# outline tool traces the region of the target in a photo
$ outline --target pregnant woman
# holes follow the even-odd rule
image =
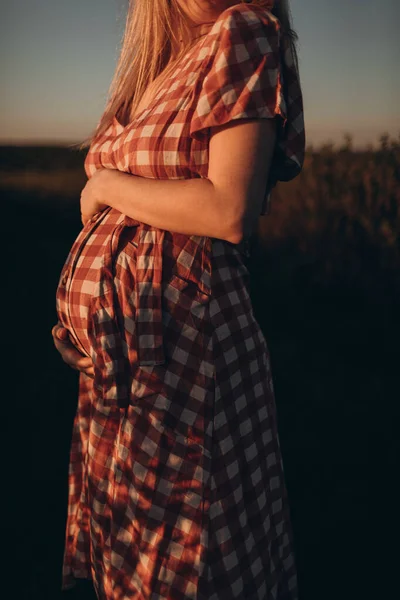
[[[99,600],[296,600],[298,592],[290,518],[277,427],[275,402],[267,343],[255,318],[249,296],[246,243],[260,215],[267,213],[271,189],[278,180],[292,180],[302,169],[305,142],[302,98],[287,2],[202,0],[137,0],[130,5],[122,51],[107,106],[91,142],[85,163],[88,180],[81,197],[82,229],[68,255],[57,289],[58,324],[53,329],[54,341],[64,360],[80,371],[79,397],[70,453],[69,494],[62,588],[72,588],[78,580],[90,580]]]

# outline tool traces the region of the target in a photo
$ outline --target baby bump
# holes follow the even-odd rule
[[[114,233],[118,225],[123,222],[125,216],[115,209],[109,208],[96,215],[82,229],[72,246],[61,272],[56,293],[56,308],[59,319],[63,326],[68,329],[72,341],[81,353],[91,357],[91,346],[88,336],[88,324],[90,303],[95,291],[95,287],[98,282],[105,252],[108,245],[112,243]],[[137,244],[134,239],[137,229],[125,228],[119,237],[118,247],[115,251],[115,270],[119,269],[121,264],[127,261],[136,261],[136,252]]]

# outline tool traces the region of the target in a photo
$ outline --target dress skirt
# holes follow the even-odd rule
[[[73,586],[76,578],[92,579],[99,600],[235,600],[297,600],[297,582],[290,518],[278,433],[274,393],[267,342],[254,315],[249,292],[249,274],[242,255],[234,244],[208,237],[182,235],[149,227],[107,208],[82,230],[63,268],[57,292],[57,313],[79,349],[94,360],[95,379],[80,373],[78,406],[73,428],[70,458],[68,512],[63,570],[63,590]],[[96,247],[96,232],[101,221],[108,234]]]

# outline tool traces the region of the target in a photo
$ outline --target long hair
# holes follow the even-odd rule
[[[133,118],[136,110],[144,94],[152,82],[158,77],[157,86],[161,84],[179,61],[187,52],[193,42],[191,30],[187,15],[183,12],[177,0],[129,0],[129,4],[125,29],[120,53],[115,72],[109,90],[105,110],[94,132],[79,145],[81,149],[88,147],[93,140],[107,130],[115,116],[120,118],[126,116]],[[296,66],[298,67],[296,44],[298,37],[292,26],[288,0],[240,0],[236,3],[244,3],[269,9],[279,19],[281,26],[281,33],[291,47]],[[220,0],[210,0],[209,4],[214,7],[221,3],[221,11],[225,3]]]

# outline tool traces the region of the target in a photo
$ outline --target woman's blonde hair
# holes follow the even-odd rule
[[[114,76],[109,89],[108,98],[104,112],[96,129],[79,147],[87,148],[93,140],[107,130],[115,116],[122,120],[124,116],[133,117],[145,92],[153,81],[159,76],[157,86],[166,78],[172,69],[187,52],[193,42],[189,21],[177,0],[130,0],[122,45]],[[297,54],[295,45],[298,37],[292,27],[289,0],[276,0],[272,9],[272,0],[238,0],[237,4],[242,3],[268,8],[280,20],[282,34],[292,47],[293,54],[297,67]],[[218,0],[212,0],[209,5],[218,5]]]

